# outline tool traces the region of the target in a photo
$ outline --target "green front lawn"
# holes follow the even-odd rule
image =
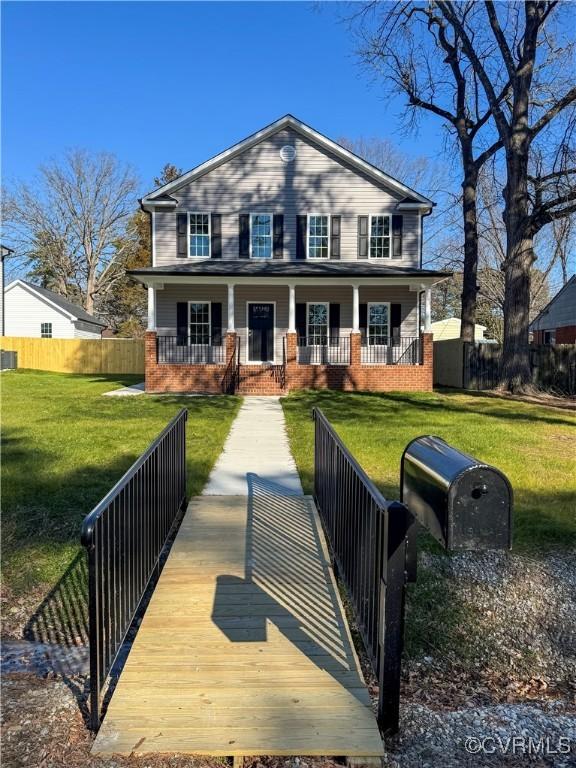
[[[180,408],[188,407],[187,438],[188,491],[190,496],[200,492],[221,449],[239,405],[236,397],[184,397],[172,396],[102,397],[103,392],[138,381],[142,377],[56,374],[25,370],[2,373],[2,504],[3,514],[2,547],[3,581],[11,600],[28,591],[40,592],[56,583],[79,550],[79,535],[82,519],[131,465]]]
[[[323,391],[309,391],[290,395],[282,400],[292,448],[306,493],[312,492],[313,472],[313,425],[311,413],[313,406],[321,407],[348,447],[387,498],[398,499],[399,467],[402,450],[412,438],[424,434],[438,435],[458,448],[500,468],[508,477],[514,490],[514,548],[535,548],[551,545],[568,546],[576,544],[576,486],[575,417],[570,412],[477,394],[452,392],[371,394],[352,394]]]

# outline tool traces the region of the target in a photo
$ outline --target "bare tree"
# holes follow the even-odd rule
[[[370,13],[364,12],[362,59],[381,71],[397,92],[407,97],[409,106],[413,108],[408,114],[408,125],[415,125],[417,111],[422,110],[437,116],[458,143],[462,170],[462,194],[461,199],[464,239],[464,251],[461,308],[461,338],[470,341],[474,339],[477,286],[478,245],[476,188],[479,173],[484,163],[502,147],[501,139],[497,136],[484,143],[480,133],[491,117],[491,108],[479,89],[476,75],[463,54],[460,40],[433,2],[398,2],[385,6],[383,18],[378,17],[375,25],[370,23]],[[463,15],[472,16],[476,13],[473,1],[463,4]],[[500,102],[506,97],[509,85],[505,82],[497,98]],[[381,3],[369,3],[368,9],[380,13]]]
[[[81,149],[66,154],[62,162],[54,162],[40,168],[40,182],[33,188],[23,183],[5,193],[3,203],[3,226],[20,257],[24,259],[32,274],[59,292],[80,301],[87,311],[92,312],[96,304],[100,304],[123,274],[122,255],[128,244],[124,235],[127,220],[134,211],[137,182],[130,168],[121,166],[113,155],[104,153],[92,155]]]
[[[467,16],[467,6],[445,0],[438,0],[435,4],[459,41],[462,51],[472,67],[487,100],[505,156],[506,182],[503,192],[506,235],[504,319],[504,339],[501,372],[501,387],[520,392],[530,386],[528,343],[531,269],[535,259],[534,238],[543,227],[576,212],[576,167],[573,144],[575,88],[570,63],[574,41],[567,37],[574,24],[574,13],[570,5],[551,1],[527,0],[523,3],[494,4],[491,0],[476,4],[482,15]],[[538,143],[549,150],[539,153],[534,152]],[[552,28],[552,16],[564,15]],[[503,88],[508,89],[505,101],[501,97]]]

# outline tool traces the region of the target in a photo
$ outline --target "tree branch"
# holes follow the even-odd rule
[[[545,114],[541,116],[530,130],[532,137],[536,136],[542,129],[546,127],[555,116],[572,103],[576,101],[576,86],[574,86],[549,109]]]

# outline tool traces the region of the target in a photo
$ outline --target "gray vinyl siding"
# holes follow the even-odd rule
[[[275,302],[275,363],[281,363],[283,358],[283,338],[288,329],[288,286],[262,285],[258,286],[236,285],[235,290],[235,324],[241,345],[241,362],[247,363],[247,306],[249,301],[262,302]],[[222,326],[225,333],[227,326],[227,287],[222,285],[167,285],[164,289],[156,291],[156,322],[158,335],[176,335],[176,306],[178,302],[193,301],[216,301],[222,303]],[[402,286],[384,287],[360,287],[360,303],[381,301],[401,304],[401,336],[418,336],[417,294]],[[340,304],[341,335],[348,335],[352,329],[352,288],[348,286],[296,286],[296,303],[313,302],[330,302]]]
[[[362,215],[393,214],[400,197],[291,130],[285,129],[173,193],[181,211],[220,213],[222,230],[222,259],[238,259],[238,218],[240,213],[275,213],[284,215],[284,259],[296,259],[296,215],[315,214],[341,215],[341,260],[357,260],[357,216]],[[183,263],[176,256],[176,211],[157,210],[155,214],[155,242],[156,264]],[[418,266],[420,255],[420,214],[404,212],[403,243],[403,259],[384,261],[399,266]],[[296,160],[284,164],[279,155],[281,147],[288,143],[296,147]]]
[[[560,327],[576,325],[576,278],[572,277],[571,279],[557,295],[552,300],[548,306],[532,324],[531,330],[535,331],[540,330],[554,330]]]

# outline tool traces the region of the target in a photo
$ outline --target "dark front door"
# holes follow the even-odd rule
[[[248,326],[249,342],[248,347],[249,357],[249,361],[260,362],[268,362],[274,360],[274,304],[270,303],[250,303],[248,306]]]

